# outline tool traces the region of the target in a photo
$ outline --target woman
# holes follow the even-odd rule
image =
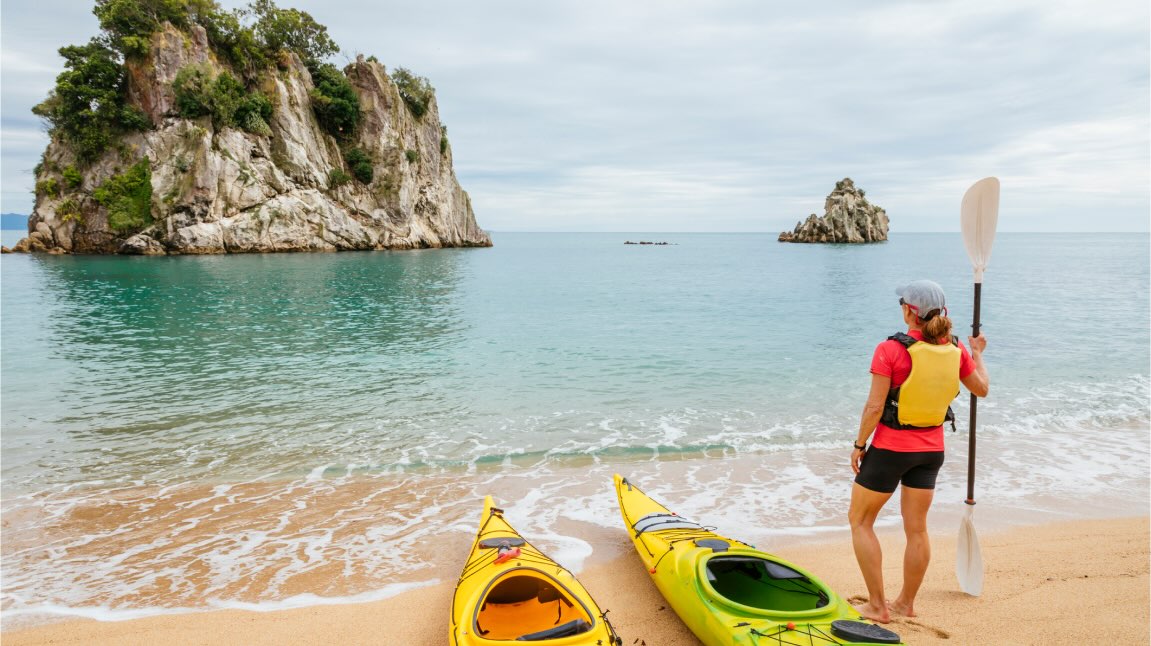
[[[852,453],[852,467],[856,475],[849,512],[853,546],[869,595],[868,601],[855,607],[864,617],[887,624],[892,613],[914,618],[914,601],[931,558],[926,521],[934,490],[937,474],[944,461],[944,421],[954,421],[949,404],[959,392],[959,382],[978,397],[986,397],[990,382],[981,356],[986,346],[985,336],[968,337],[971,353],[952,335],[942,287],[929,280],[918,280],[897,290],[907,331],[894,335],[877,346],[871,365],[872,384]],[[876,516],[901,483],[901,510],[906,540],[902,591],[888,604],[883,590],[881,548],[873,527]],[[870,448],[866,443],[874,431]]]

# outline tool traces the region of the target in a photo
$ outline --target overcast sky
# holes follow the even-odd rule
[[[374,54],[390,69],[401,65],[432,80],[452,144],[457,176],[471,196],[480,226],[495,231],[779,231],[818,211],[837,180],[849,176],[890,214],[892,231],[957,231],[961,195],[972,182],[993,174],[1002,180],[1000,231],[1148,231],[1151,205],[1151,18],[1147,0],[965,0],[922,2],[824,2],[589,0],[451,1],[279,0],[278,5],[309,11],[344,49],[333,61],[341,65],[357,53]],[[86,0],[2,1],[2,211],[28,213],[32,207],[32,169],[48,141],[42,125],[28,110],[46,96],[62,66],[57,47],[86,42],[98,29]]]

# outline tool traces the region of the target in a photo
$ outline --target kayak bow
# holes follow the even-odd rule
[[[450,643],[456,646],[486,645],[530,641],[555,646],[618,646],[622,643],[590,595],[571,573],[527,542],[503,517],[503,510],[495,507],[491,496],[486,496],[480,526],[454,593],[451,618]]]

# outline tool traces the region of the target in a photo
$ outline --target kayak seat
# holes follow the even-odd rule
[[[826,606],[829,602],[829,597],[820,584],[814,582],[802,573],[779,563],[763,558],[721,554],[710,558],[705,565],[706,578],[712,589],[720,596],[732,602],[760,609],[785,612],[811,610]]]
[[[541,581],[537,578],[525,576],[512,576],[504,579],[492,589],[484,600],[485,605],[489,603],[502,604],[520,603],[532,599],[538,599],[541,595]]]
[[[582,621],[588,626],[583,630],[590,630],[594,620],[583,605],[558,583],[537,572],[528,570],[513,573],[498,580],[484,595],[474,619],[476,632],[487,639],[497,641],[509,641],[529,637],[522,641],[536,641],[535,635],[548,634],[553,630],[566,626],[565,630],[575,630],[579,625],[572,622]]]
[[[515,641],[540,641],[554,639],[576,635],[589,631],[592,627],[588,622],[582,619],[576,619],[553,628],[519,636]]]

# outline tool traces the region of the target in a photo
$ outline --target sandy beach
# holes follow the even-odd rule
[[[1104,520],[1082,520],[988,531],[980,537],[986,570],[985,594],[976,599],[960,592],[955,581],[955,531],[938,527],[933,531],[933,561],[917,606],[917,619],[898,618],[890,625],[910,644],[1149,644],[1149,518],[1136,517]],[[204,644],[400,644],[428,646],[445,644],[452,583],[446,581],[377,602],[267,612],[217,611],[156,617],[118,622],[79,620],[4,633],[4,643],[13,646],[40,644],[162,644],[169,646]],[[631,554],[592,564],[579,577],[608,614],[626,644],[686,646],[698,643],[668,607]],[[827,542],[798,544],[776,552],[805,566],[846,597],[855,597],[863,590],[848,538],[838,537]],[[903,536],[890,530],[881,534],[885,552],[885,574],[890,595],[897,589]]]

